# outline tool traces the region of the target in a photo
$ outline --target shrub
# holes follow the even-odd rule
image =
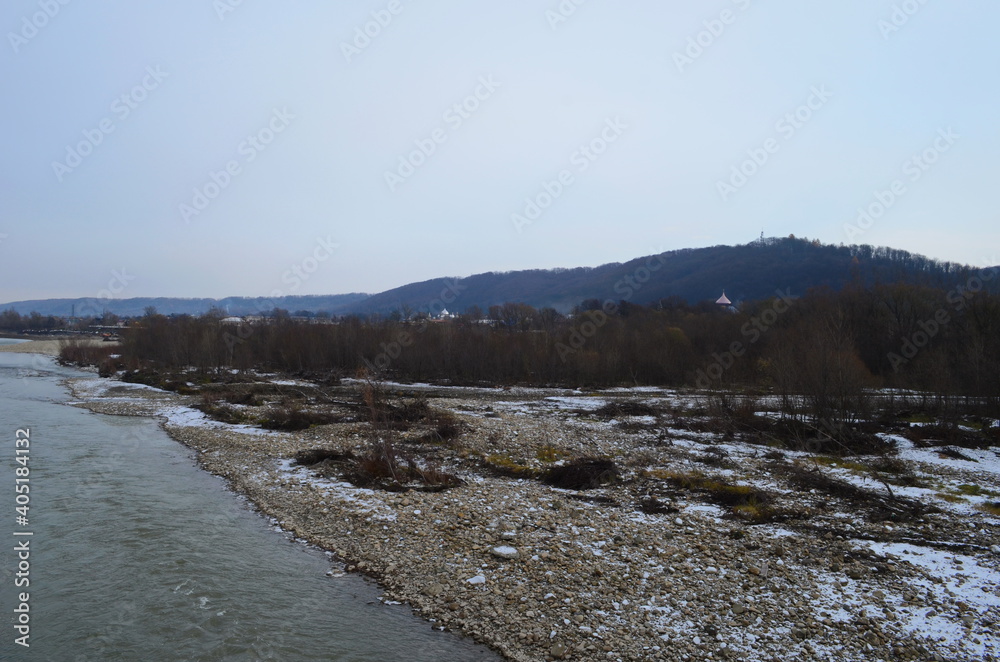
[[[628,400],[624,401],[615,401],[609,402],[590,413],[596,417],[607,420],[629,416],[659,416],[662,412],[660,409],[650,404],[634,400]]]
[[[719,478],[707,476],[699,471],[689,473],[666,470],[654,470],[645,475],[668,481],[679,488],[701,494],[709,501],[729,508],[731,514],[740,519],[754,523],[772,522],[788,515],[773,508],[774,494],[749,485],[735,485]]]
[[[75,365],[83,367],[94,366],[92,367],[104,366],[114,360],[109,357],[117,352],[117,346],[109,346],[101,344],[95,344],[88,341],[72,340],[61,345],[58,360],[60,364],[67,365]]]
[[[484,463],[485,467],[498,475],[515,478],[528,479],[536,478],[540,475],[538,471],[522,463],[517,462],[506,455],[500,454],[491,454],[485,458]]]
[[[984,449],[996,444],[996,436],[988,432],[969,430],[956,426],[941,424],[933,425],[919,425],[907,427],[903,432],[903,436],[912,441],[918,447],[926,447],[946,445],[970,449]]]
[[[341,462],[352,459],[355,456],[351,453],[347,453],[325,449],[306,449],[298,452],[294,457],[296,463],[303,466],[312,466],[326,462]]]
[[[268,430],[289,431],[295,431],[307,429],[315,425],[322,425],[340,422],[343,417],[327,412],[318,412],[302,408],[295,404],[288,406],[273,406],[268,409],[261,423],[261,427]]]
[[[868,512],[869,518],[874,521],[890,520],[895,521],[908,521],[930,512],[936,512],[935,508],[924,505],[918,501],[892,494],[887,485],[885,494],[857,486],[849,482],[832,477],[815,466],[811,469],[797,463],[789,465],[777,465],[774,469],[786,476],[794,487],[806,492],[814,490],[842,499]]]
[[[618,480],[620,476],[620,471],[613,460],[593,457],[582,457],[574,460],[564,465],[551,467],[542,476],[542,481],[552,486],[564,489],[580,490],[593,489]]]
[[[231,406],[223,404],[207,403],[202,403],[194,406],[214,420],[228,424],[244,424],[253,422],[253,419],[243,412]]]

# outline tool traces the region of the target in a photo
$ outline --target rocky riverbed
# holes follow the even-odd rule
[[[1000,654],[1000,600],[996,497],[1000,495],[1000,448],[988,444],[958,449],[913,441],[888,431],[893,469],[870,470],[876,460],[812,455],[714,429],[699,395],[656,389],[586,392],[545,389],[446,388],[423,385],[386,385],[390,397],[400,402],[417,400],[447,415],[458,432],[436,440],[419,425],[398,432],[397,445],[414,465],[457,476],[463,483],[450,489],[391,491],[355,486],[338,473],[337,464],[295,462],[300,451],[356,452],[371,442],[372,428],[348,406],[362,385],[344,381],[324,409],[342,414],[337,421],[294,432],[266,431],[248,422],[222,423],[193,408],[202,398],[94,377],[70,383],[82,407],[107,414],[159,416],[171,436],[195,450],[203,468],[227,478],[232,486],[293,535],[334,552],[339,563],[330,572],[364,572],[380,581],[386,601],[406,602],[433,626],[457,631],[484,642],[511,660],[996,660]],[[542,482],[546,472],[582,457],[610,459],[616,470],[585,489],[562,489]],[[265,402],[235,406],[250,421]],[[310,384],[272,378],[269,383],[306,390]],[[108,461],[128,461],[127,448]]]

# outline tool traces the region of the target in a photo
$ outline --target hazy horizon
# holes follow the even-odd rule
[[[219,296],[199,295],[187,296],[159,295],[117,295],[113,290],[126,287],[131,281],[133,275],[128,272],[112,271],[112,280],[115,284],[110,290],[106,288],[94,296],[86,297],[58,296],[39,299],[14,300],[0,301],[0,308],[5,304],[36,300],[85,299],[111,299],[116,300],[161,298],[172,299],[188,299],[192,300],[205,299],[221,300],[233,298],[260,299],[268,299],[286,295],[279,295],[266,293],[252,294],[231,294]],[[442,274],[426,279],[402,282],[379,291],[324,292],[305,294],[298,292],[286,294],[287,296],[318,297],[328,296],[359,295],[372,296],[404,286],[435,280],[460,280],[485,273],[502,273],[495,270],[487,270],[480,272],[465,274]],[[581,268],[597,268],[611,263],[587,265],[577,265],[577,267],[540,267],[532,269],[551,270]],[[289,270],[282,275],[290,282],[303,279],[304,273],[301,269],[297,271]],[[985,265],[970,265],[959,262],[962,266],[977,267],[1000,267],[1000,263]],[[705,247],[684,247],[673,250],[696,249]],[[766,237],[766,239],[782,239],[774,237]],[[635,259],[649,256],[634,256]],[[624,260],[616,263],[624,263],[631,260]],[[813,239],[802,237],[796,237],[800,239]]]
[[[677,7],[641,0],[613,3],[571,0],[479,6],[382,0],[337,7],[309,0],[291,6],[232,0],[184,0],[161,7],[111,0],[96,7],[64,0],[14,0],[0,9],[4,38],[0,77],[8,94],[0,182],[0,301],[94,297],[114,286],[114,297],[210,298],[379,292],[413,282],[485,272],[596,266],[676,249],[747,243],[760,235],[809,237],[830,244],[873,244],[975,266],[995,264],[1000,230],[991,187],[1000,137],[993,118],[1000,92],[987,82],[1000,64],[1000,48],[991,34],[1000,6],[852,0],[827,7],[735,0]]]

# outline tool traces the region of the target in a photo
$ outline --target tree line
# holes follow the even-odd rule
[[[483,310],[474,307],[453,319],[438,321],[425,316],[349,316],[328,324],[301,323],[278,313],[262,324],[224,322],[220,315],[166,317],[152,312],[133,322],[123,336],[119,359],[127,369],[193,367],[200,372],[261,370],[307,375],[352,375],[360,371],[371,371],[387,379],[468,384],[598,387],[625,385],[695,386],[702,389],[767,391],[789,401],[806,393],[816,414],[863,410],[863,394],[873,388],[917,390],[979,403],[997,413],[1000,398],[1000,297],[985,290],[984,284],[993,274],[987,269],[950,290],[907,284],[853,285],[838,291],[820,288],[798,297],[785,288],[769,298],[742,304],[738,310],[709,303],[689,304],[676,297],[642,305],[621,301],[586,300],[569,315],[513,302]]]

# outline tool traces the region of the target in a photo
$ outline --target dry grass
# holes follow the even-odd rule
[[[978,505],[978,509],[983,512],[996,517],[1000,517],[1000,502],[989,502]]]
[[[550,444],[545,444],[537,450],[535,455],[538,460],[544,463],[551,463],[557,461],[566,455]]]
[[[691,472],[682,472],[660,469],[646,472],[646,476],[666,481],[681,489],[699,494],[709,501],[729,508],[730,513],[737,518],[752,523],[771,522],[786,518],[789,514],[774,508],[775,495],[750,485],[737,485],[718,478],[707,476],[699,471]]]
[[[539,477],[540,472],[524,463],[516,461],[505,454],[491,454],[486,457],[484,461],[484,466],[493,473],[497,475],[521,479],[533,479]]]

